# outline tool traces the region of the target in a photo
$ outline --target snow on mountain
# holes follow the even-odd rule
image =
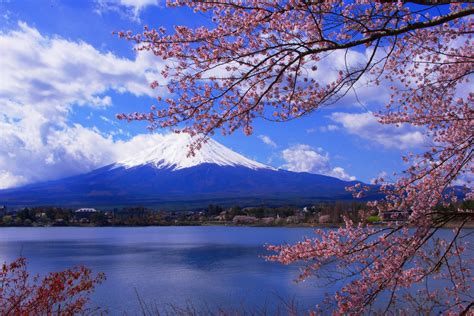
[[[222,166],[239,166],[254,169],[274,169],[271,167],[249,159],[231,150],[223,145],[212,139],[203,144],[201,149],[196,151],[194,156],[188,156],[189,146],[194,139],[188,134],[184,133],[178,134],[172,133],[164,136],[162,141],[154,146],[136,154],[125,160],[118,162],[113,166],[116,168],[120,167],[131,168],[146,165],[151,165],[158,169],[165,169],[178,170],[188,168],[207,163]]]

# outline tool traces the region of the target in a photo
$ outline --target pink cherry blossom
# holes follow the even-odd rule
[[[462,228],[474,218],[473,209],[447,208],[457,197],[450,188],[458,179],[469,179],[474,171],[473,156],[474,128],[474,95],[470,81],[474,72],[474,57],[472,41],[474,7],[468,1],[444,6],[442,1],[416,1],[416,6],[408,1],[275,1],[179,1],[167,1],[169,7],[184,6],[212,17],[211,26],[192,28],[178,25],[172,30],[145,28],[143,33],[119,32],[118,36],[135,42],[138,51],[148,51],[169,63],[162,72],[171,96],[163,101],[159,95],[150,113],[118,114],[119,119],[149,121],[151,128],[170,128],[180,132],[204,135],[189,151],[198,150],[201,142],[218,130],[225,135],[241,130],[250,135],[255,120],[290,121],[340,101],[363,77],[373,85],[390,82],[392,92],[385,110],[376,114],[381,124],[409,124],[422,128],[433,145],[422,155],[407,154],[403,159],[409,166],[392,184],[379,187],[386,198],[368,204],[381,214],[396,210],[405,214],[408,220],[379,227],[371,227],[346,221],[346,225],[336,230],[316,230],[316,237],[292,245],[268,246],[275,253],[267,259],[287,264],[303,262],[307,265],[300,275],[300,281],[314,275],[324,276],[325,267],[337,267],[337,278],[348,281],[326,304],[337,314],[360,314],[382,304],[382,312],[416,312],[428,314],[436,310],[449,314],[466,313],[473,305],[471,268],[474,260],[461,256],[466,248]],[[346,55],[362,50],[367,52],[367,59],[355,64],[348,61],[331,76],[322,81],[319,66],[327,54],[341,52]],[[457,227],[449,240],[439,239],[437,232],[448,223],[456,223]],[[434,279],[447,279],[447,289],[435,290],[428,286]],[[466,200],[474,197],[472,186],[469,182],[465,185]],[[368,188],[360,186],[351,189],[356,196],[362,196]],[[407,290],[422,284],[416,294]],[[158,87],[159,77],[151,87]]]

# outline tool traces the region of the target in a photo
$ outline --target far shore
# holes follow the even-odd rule
[[[112,228],[134,227],[138,228],[143,227],[242,227],[271,228],[332,228],[334,229],[344,227],[344,223],[329,223],[325,224],[315,223],[299,223],[293,224],[273,225],[251,224],[241,225],[243,224],[235,224],[232,222],[186,222],[187,223],[165,224],[143,225],[92,225],[88,224],[68,225],[33,225],[29,226],[21,225],[0,226],[0,228],[51,228],[58,227],[65,228],[69,227],[80,228],[91,228],[95,227]],[[458,227],[460,223],[456,222],[451,222],[444,225],[442,228],[447,229],[453,229]],[[388,226],[388,223],[377,223],[373,224],[369,224],[368,227],[384,227]],[[463,228],[472,229],[474,228],[474,221],[464,224]]]
[[[56,207],[37,207],[18,209],[10,209],[4,206],[0,208],[0,227],[128,227],[193,226],[255,227],[336,228],[345,226],[345,219],[349,219],[355,225],[361,222],[373,227],[385,227],[398,223],[407,223],[410,213],[395,210],[377,213],[369,209],[365,203],[352,201],[348,202],[320,203],[303,207],[290,205],[275,207],[265,206],[243,207],[238,206],[224,207],[212,203],[205,208],[192,211],[177,211],[159,210],[142,207],[128,207],[113,209],[97,209],[89,207],[76,209]],[[441,214],[452,211],[452,209],[472,209],[473,201],[466,201],[459,205],[439,206],[436,210]],[[461,226],[461,222],[449,222],[445,220],[443,228],[455,228]],[[464,228],[474,228],[474,220],[463,224]]]

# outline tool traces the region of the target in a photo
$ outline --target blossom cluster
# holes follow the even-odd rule
[[[415,6],[403,1],[264,1],[180,1],[167,1],[170,6],[187,6],[198,12],[204,12],[212,16],[211,26],[196,27],[176,26],[172,32],[162,28],[154,29],[146,27],[143,33],[119,32],[120,37],[133,41],[139,51],[149,51],[169,63],[162,73],[170,93],[166,100],[159,97],[149,113],[118,114],[119,119],[150,121],[150,128],[170,128],[183,132],[208,136],[219,130],[225,135],[240,129],[251,135],[254,119],[262,118],[273,121],[286,121],[301,117],[340,100],[363,79],[373,86],[388,81],[392,90],[386,109],[376,114],[381,124],[410,124],[422,128],[433,145],[423,154],[403,157],[410,167],[393,182],[379,187],[385,198],[369,203],[379,213],[405,213],[408,220],[389,224],[379,229],[347,222],[345,227],[332,231],[318,230],[317,238],[307,239],[294,245],[269,246],[276,254],[267,259],[288,264],[303,260],[307,265],[300,279],[319,273],[326,266],[337,263],[339,276],[350,280],[333,298],[339,313],[359,314],[371,308],[381,295],[389,295],[384,311],[393,311],[401,300],[423,313],[439,310],[451,313],[465,312],[473,300],[470,269],[473,262],[464,258],[463,226],[474,220],[474,210],[439,211],[439,207],[456,201],[460,193],[451,187],[458,181],[464,181],[463,194],[467,200],[474,197],[471,180],[474,169],[473,156],[474,96],[470,83],[474,69],[472,41],[474,6],[468,2],[445,5],[419,0]],[[320,73],[321,60],[331,53],[340,53],[347,57],[334,74]],[[427,284],[437,278],[447,278],[451,284],[441,292],[425,287],[416,296],[405,290],[420,284]],[[438,232],[445,224],[454,222],[458,227],[449,240],[438,239]],[[347,56],[358,50],[366,51],[366,60],[351,61]],[[360,198],[368,188],[354,187],[354,194]],[[150,85],[154,88],[159,87],[158,80]]]
[[[101,283],[106,277],[102,274],[98,274],[94,277],[91,270],[83,266],[58,272],[53,272],[41,279],[38,275],[31,276],[27,269],[26,259],[22,257],[10,263],[4,263],[0,271],[0,315],[70,315],[83,314],[89,311],[86,305],[95,286]]]

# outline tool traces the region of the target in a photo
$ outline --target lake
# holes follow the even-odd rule
[[[300,269],[296,266],[285,266],[264,260],[261,256],[267,254],[263,244],[292,243],[312,234],[312,228],[207,227],[140,227],[108,228],[53,227],[49,228],[0,228],[0,262],[10,261],[23,254],[28,260],[29,271],[36,273],[43,273],[60,270],[80,264],[88,266],[95,272],[106,272],[107,280],[99,286],[93,296],[93,305],[107,309],[110,314],[134,313],[140,311],[139,297],[145,304],[162,309],[171,304],[182,306],[191,303],[199,308],[206,305],[210,307],[223,306],[238,309],[242,308],[255,309],[272,308],[283,300],[287,302],[295,298],[301,311],[307,310],[320,302],[326,292],[333,293],[341,284],[328,285],[313,279],[300,283],[294,283]]]

